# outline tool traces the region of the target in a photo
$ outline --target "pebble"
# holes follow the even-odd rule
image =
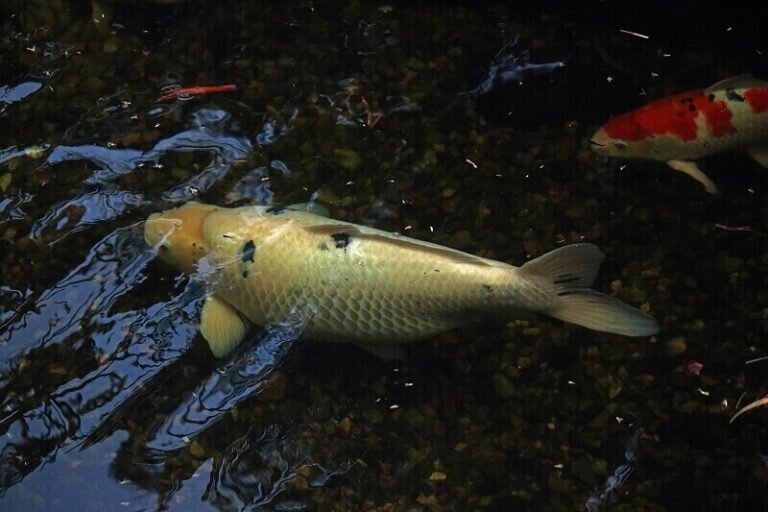
[[[447,475],[443,472],[439,471],[435,471],[429,476],[429,481],[436,482],[441,482],[446,480],[447,479]]]
[[[667,356],[672,357],[679,355],[683,353],[687,350],[687,345],[686,340],[684,336],[677,336],[665,342],[663,346],[664,348],[664,352]]]

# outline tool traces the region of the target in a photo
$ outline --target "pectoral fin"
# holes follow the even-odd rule
[[[753,147],[748,149],[748,151],[752,158],[762,166],[768,168],[768,144],[766,145]]]
[[[225,357],[240,344],[248,331],[249,325],[230,304],[213,295],[206,299],[201,314],[200,331],[208,343],[213,354],[218,358]]]
[[[666,163],[673,169],[685,173],[703,185],[708,193],[717,195],[718,191],[717,187],[711,179],[705,175],[694,162],[686,160],[671,160]]]

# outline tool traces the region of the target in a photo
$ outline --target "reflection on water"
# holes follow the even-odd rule
[[[71,234],[86,228],[90,225],[98,224],[112,220],[136,208],[150,204],[141,194],[128,191],[119,191],[111,187],[84,193],[71,200],[53,206],[51,210],[41,218],[35,221],[31,229],[30,235],[35,238],[40,237],[45,229],[53,228],[57,233]],[[63,238],[57,238],[57,242]]]
[[[93,145],[73,146],[58,146],[53,149],[46,162],[48,166],[56,166],[65,162],[82,161],[97,168],[81,183],[91,189],[55,205],[41,218],[35,221],[31,229],[31,237],[40,237],[45,230],[53,229],[59,237],[79,231],[91,225],[115,220],[131,212],[153,203],[144,193],[120,189],[115,181],[131,173],[155,171],[164,168],[163,159],[167,154],[197,152],[210,156],[209,164],[198,173],[162,194],[162,199],[171,204],[187,201],[205,192],[226,176],[233,165],[251,153],[253,147],[247,138],[231,134],[227,130],[229,114],[220,109],[204,108],[192,113],[192,127],[162,140],[151,149],[144,151],[129,149],[112,149]]]
[[[82,263],[54,285],[40,294],[31,306],[18,310],[14,316],[3,324],[0,334],[0,360],[3,364],[0,383],[5,384],[12,371],[18,366],[31,349],[46,349],[60,343],[83,344],[82,332],[89,332],[91,327],[98,325],[102,333],[107,326],[113,329],[125,329],[122,312],[114,315],[107,314],[120,298],[128,293],[141,280],[146,264],[152,257],[152,253],[145,245],[140,230],[132,226],[118,229],[94,245]],[[96,345],[97,350],[108,353],[116,347],[120,338],[113,335],[99,338],[107,343]],[[2,401],[3,407],[7,406],[8,396]]]
[[[3,434],[1,455],[3,472],[0,484],[5,491],[61,448],[82,441],[103,425],[109,417],[119,412],[121,405],[153,379],[159,370],[179,356],[195,333],[190,323],[176,323],[181,317],[192,323],[197,311],[187,291],[167,302],[156,304],[147,309],[119,311],[117,305],[141,280],[151,253],[144,245],[140,232],[133,228],[121,228],[96,245],[86,261],[35,300],[35,305],[11,321],[3,330],[7,337],[2,345],[2,408],[5,414],[0,425]],[[47,382],[25,383],[24,374],[35,371],[36,361],[45,361],[45,352],[54,350],[58,344],[63,344],[86,359],[79,366],[89,369],[81,375],[71,375],[69,380],[52,390]],[[25,384],[20,389],[18,378]]]
[[[332,477],[345,474],[349,465],[342,465],[334,469],[312,462],[309,455],[313,450],[302,437],[301,429],[294,427],[289,429],[276,425],[269,425],[259,433],[253,433],[236,440],[225,449],[222,455],[212,466],[212,477],[204,498],[222,510],[259,510],[294,511],[309,510],[308,506],[301,498],[301,494],[309,489],[324,487]]]
[[[271,384],[268,379],[272,371],[279,367],[295,344],[299,341],[304,328],[313,315],[310,307],[297,307],[292,316],[283,322],[265,327],[255,341],[244,343],[230,358],[218,365],[214,372],[179,404],[177,408],[152,432],[146,445],[150,451],[170,452],[179,449],[217,422],[221,417],[243,400],[259,393],[262,388]]]
[[[39,90],[43,85],[42,83],[30,81],[18,84],[14,86],[0,86],[0,115],[4,112],[8,105],[20,101]]]

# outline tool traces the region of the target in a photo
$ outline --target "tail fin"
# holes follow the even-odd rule
[[[630,336],[649,336],[658,332],[658,325],[653,318],[615,298],[591,289],[604,255],[597,246],[590,244],[573,244],[552,251],[526,263],[518,271],[518,276],[530,278],[541,284],[546,292],[554,295],[554,302],[544,312],[550,316],[595,330]]]

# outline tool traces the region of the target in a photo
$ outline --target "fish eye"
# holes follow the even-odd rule
[[[613,142],[614,147],[619,150],[623,150],[627,149],[628,146],[627,142],[621,140],[617,140]]]
[[[164,243],[163,243],[159,245],[159,248],[160,250],[165,252],[169,251],[169,248],[168,244]]]

